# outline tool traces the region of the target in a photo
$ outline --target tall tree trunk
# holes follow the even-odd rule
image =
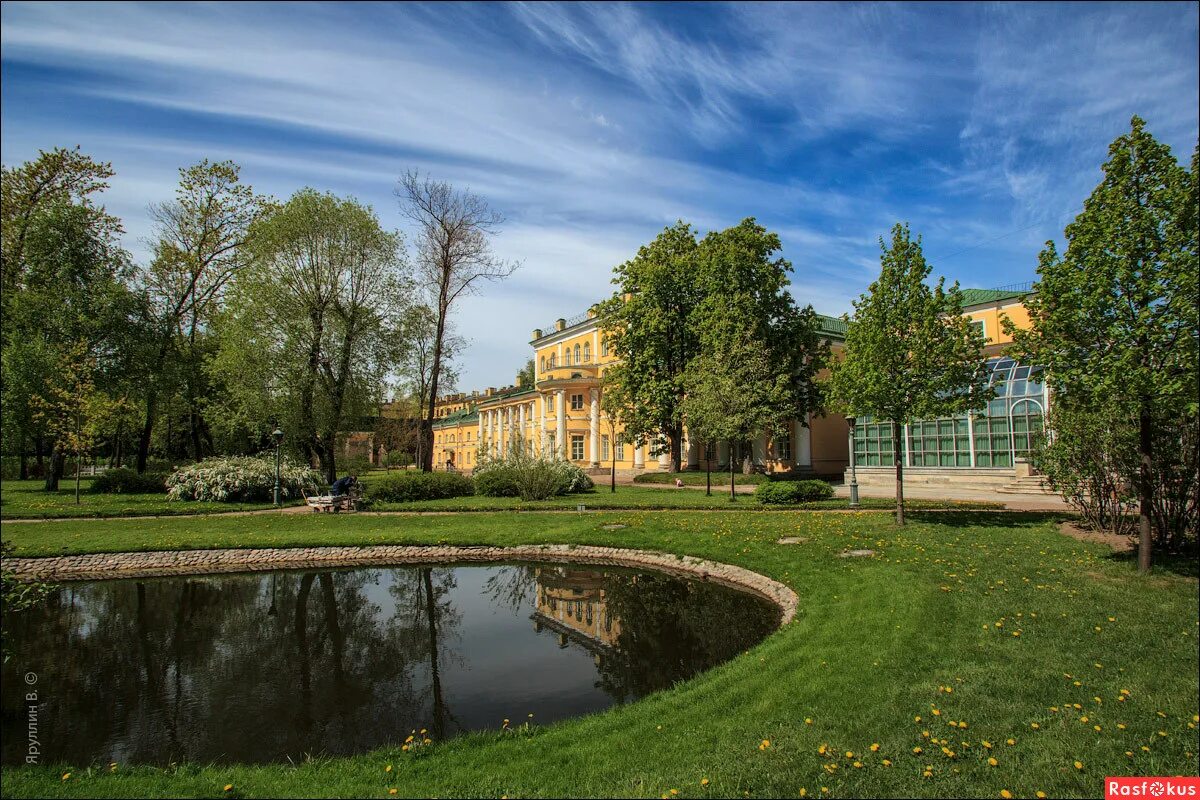
[[[139,440],[136,464],[136,470],[139,474],[144,473],[147,467],[148,456],[152,435],[157,403],[157,390],[152,386],[148,392],[146,400],[146,413]]]
[[[704,449],[706,472],[706,496],[711,496],[711,445],[706,444]]]
[[[420,471],[432,471],[433,453],[433,426],[435,415],[446,319],[448,311],[448,284],[449,274],[444,268],[442,284],[440,288],[438,317],[435,332],[434,349],[426,411],[421,427],[422,447],[420,458]]]
[[[670,461],[670,472],[675,473],[680,472],[682,468],[682,439],[683,437],[682,426],[675,426],[669,431]]]
[[[49,492],[58,491],[60,480],[65,468],[65,454],[56,447],[52,452],[45,478],[44,489]]]
[[[1139,418],[1139,523],[1138,568],[1142,574],[1149,573],[1151,566],[1152,544],[1152,519],[1153,491],[1152,478],[1153,436],[1151,415],[1147,404],[1143,403]]]
[[[897,524],[905,525],[904,506],[903,479],[902,426],[897,422],[892,422],[893,448],[896,482],[896,514]]]
[[[736,502],[734,458],[734,445],[731,440],[728,445],[729,452],[728,457],[728,466],[730,477],[730,502]]]

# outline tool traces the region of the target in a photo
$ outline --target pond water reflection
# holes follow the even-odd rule
[[[36,673],[36,711],[42,763],[272,762],[318,755],[346,755],[402,742],[411,730],[425,728],[434,740],[501,724],[546,723],[633,700],[718,664],[762,640],[779,622],[776,608],[760,598],[711,584],[649,572],[556,565],[516,565],[403,567],[312,572],[287,572],[62,584],[43,606],[5,620],[12,657],[3,667],[3,764],[23,763],[27,740],[26,673]]]

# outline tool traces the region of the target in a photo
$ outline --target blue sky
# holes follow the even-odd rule
[[[413,166],[482,194],[509,218],[495,248],[524,266],[506,284],[486,286],[460,306],[456,325],[473,343],[462,363],[464,389],[509,383],[526,357],[530,329],[576,313],[610,292],[610,269],[679,217],[704,230],[729,226],[750,215],[780,233],[794,269],[792,294],[824,313],[841,314],[878,273],[878,238],[901,219],[922,235],[934,271],[966,286],[991,287],[1031,280],[1043,241],[1057,237],[1099,178],[1107,147],[1136,114],[1186,162],[1199,136],[1197,4],[702,5],[28,4],[2,4],[2,159],[10,166],[53,146],[77,144],[118,171],[104,202],[127,223],[126,246],[140,259],[148,250],[147,204],[171,197],[178,168],[203,158],[236,160],[255,188],[284,198],[306,184],[369,202],[387,227],[404,228],[392,193],[398,173]]]

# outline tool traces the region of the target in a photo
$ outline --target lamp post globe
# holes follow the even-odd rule
[[[275,451],[275,480],[273,496],[275,507],[280,507],[281,481],[281,447],[284,436],[282,429],[276,428],[271,435]]]
[[[856,478],[856,467],[855,446],[856,424],[857,420],[855,416],[848,416],[846,419],[848,425],[849,457],[851,477],[849,488],[849,508],[858,508],[860,504],[859,499],[858,486]]]

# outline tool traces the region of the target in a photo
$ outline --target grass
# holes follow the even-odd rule
[[[668,484],[673,485],[677,478],[683,481],[686,486],[706,486],[706,472],[686,471],[677,473],[669,473],[655,472],[638,474],[634,479],[634,483],[653,484]],[[749,474],[744,474],[739,471],[735,476],[735,485],[755,485],[773,480],[770,476],[755,473]],[[729,472],[715,471],[711,475],[712,484],[714,488],[722,485],[728,492],[729,482]]]
[[[90,493],[91,478],[81,479],[80,503],[75,503],[74,480],[63,479],[57,492],[48,493],[43,490],[44,483],[40,480],[7,480],[0,483],[0,519],[37,519],[87,517],[118,517],[142,515],[186,515],[220,513],[271,508],[272,503],[233,503],[193,501],[185,502],[169,502],[165,493],[145,494],[122,494]]]
[[[783,581],[801,595],[797,620],[745,654],[686,683],[633,704],[545,727],[471,734],[405,754],[394,748],[354,757],[269,766],[179,765],[167,768],[76,764],[16,767],[3,771],[4,797],[289,796],[421,797],[608,796],[754,797],[979,796],[1102,796],[1104,775],[1197,774],[1197,581],[1165,567],[1139,578],[1129,560],[1057,533],[1055,514],[913,513],[910,525],[898,529],[887,514],[603,512],[410,516],[292,515],[6,525],[3,532],[22,554],[179,547],[403,543],[508,544],[545,542],[626,546],[700,556],[749,568]],[[838,554],[857,547],[876,550],[872,558],[841,558]],[[802,545],[777,545],[783,535],[807,537]],[[629,526],[615,532],[600,527],[615,521]]]

